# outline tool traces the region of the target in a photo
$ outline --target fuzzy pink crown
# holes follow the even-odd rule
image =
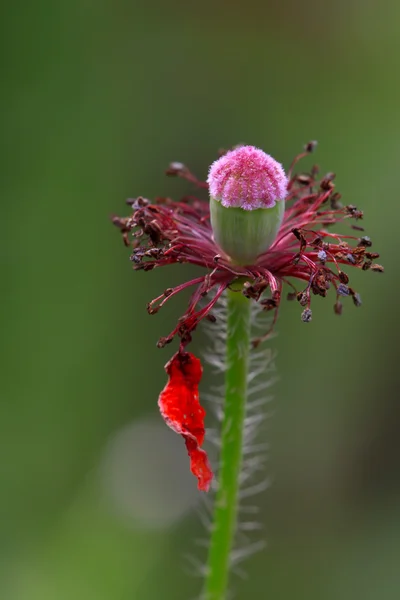
[[[242,146],[229,152],[214,162],[209,169],[208,181],[210,194],[213,198],[221,202],[224,207],[239,207],[246,210],[250,210],[273,207],[278,201],[286,198],[288,180],[281,164],[261,150],[252,146]]]

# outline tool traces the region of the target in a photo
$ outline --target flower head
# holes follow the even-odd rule
[[[190,196],[177,201],[162,197],[152,202],[142,197],[127,201],[134,213],[126,218],[114,217],[113,221],[121,230],[126,245],[132,248],[131,260],[135,270],[148,270],[177,263],[187,263],[203,267],[204,273],[173,288],[167,288],[161,295],[150,302],[147,307],[149,314],[156,314],[164,304],[182,290],[193,287],[194,291],[186,311],[172,332],[159,340],[158,346],[163,347],[178,336],[183,348],[190,341],[192,332],[203,318],[213,319],[211,311],[226,288],[236,281],[242,281],[242,293],[268,310],[278,312],[284,284],[288,284],[292,289],[287,299],[297,299],[301,306],[309,309],[313,295],[326,297],[330,289],[336,297],[334,308],[338,314],[338,304],[343,296],[350,296],[357,307],[361,304],[360,297],[349,284],[348,269],[383,271],[382,267],[373,262],[380,255],[370,251],[371,241],[367,236],[353,234],[365,230],[358,224],[364,213],[352,204],[342,205],[335,189],[333,172],[318,178],[318,167],[313,167],[310,173],[291,174],[299,160],[312,151],[314,144],[310,142],[302,154],[296,157],[289,171],[285,213],[277,237],[267,251],[257,257],[253,264],[242,265],[233,263],[215,242],[211,225],[209,201]],[[172,163],[167,171],[168,175],[182,177],[196,184],[199,188],[208,189],[208,184],[200,181],[181,163]],[[348,234],[338,234],[330,228],[342,222],[352,222]],[[223,156],[225,158],[248,147],[244,146]],[[208,296],[210,300],[199,308],[200,300]]]
[[[128,201],[134,213],[126,218],[114,217],[113,221],[121,230],[125,244],[132,249],[131,259],[135,270],[148,270],[177,263],[188,263],[204,268],[199,276],[166,290],[147,305],[149,314],[156,314],[167,301],[184,289],[195,288],[186,310],[173,330],[157,342],[162,348],[177,336],[180,340],[179,352],[166,367],[171,381],[160,397],[160,409],[168,424],[184,437],[192,463],[192,471],[198,476],[200,489],[208,489],[210,478],[208,463],[201,447],[205,430],[193,432],[185,421],[187,397],[195,408],[198,402],[197,387],[187,383],[187,369],[193,373],[197,369],[191,356],[184,350],[201,319],[216,320],[211,311],[225,290],[232,285],[251,301],[257,302],[265,311],[274,311],[273,327],[277,319],[285,283],[292,289],[286,297],[290,300],[297,299],[302,308],[301,318],[306,324],[312,321],[311,299],[316,295],[326,297],[330,292],[335,296],[334,310],[337,315],[342,313],[342,299],[351,298],[355,306],[361,306],[360,295],[350,286],[348,273],[351,269],[383,271],[383,267],[373,262],[380,255],[371,251],[371,240],[360,232],[364,231],[359,223],[364,213],[352,204],[342,205],[335,189],[333,172],[319,178],[316,165],[309,173],[292,174],[297,161],[313,150],[315,143],[311,142],[293,161],[287,178],[280,164],[260,150],[245,145],[224,155],[211,166],[207,184],[198,180],[182,163],[172,163],[166,174],[182,177],[211,193],[211,217],[209,200],[190,196],[175,202],[168,198],[158,198],[152,202],[142,197]],[[283,205],[286,195],[286,205],[279,224],[263,250],[247,254],[252,260],[238,260],[226,248],[212,227],[213,203],[221,204],[226,211],[267,211]],[[166,404],[172,381],[172,389],[192,389],[188,394],[171,394],[180,407],[172,420]],[[351,224],[347,234],[336,233],[331,227],[346,222]],[[253,342],[254,347],[269,336],[269,331]],[[248,246],[249,238],[242,246]]]

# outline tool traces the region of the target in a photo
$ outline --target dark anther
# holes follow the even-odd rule
[[[300,253],[304,251],[307,245],[307,242],[305,237],[302,232],[298,229],[297,228],[293,228],[291,231],[300,242]]]
[[[362,219],[363,217],[363,211],[357,209],[357,207],[353,205],[347,205],[345,208],[345,209],[350,216],[356,219]]]
[[[371,260],[373,260],[380,257],[379,253],[377,253],[365,252],[366,259],[367,258]]]
[[[357,231],[358,231],[362,232],[366,230],[362,227],[357,225],[352,224],[351,227],[353,229]]]
[[[384,267],[382,265],[376,264],[374,264],[370,267],[372,271],[383,273],[384,271]]]
[[[218,320],[216,318],[213,314],[209,313],[206,315],[206,319],[211,322],[214,323]]]
[[[341,194],[337,192],[335,192],[335,193],[331,195],[330,200],[331,209],[334,210],[339,210],[344,207],[343,206],[341,202],[340,203],[341,195]]]
[[[311,322],[312,318],[312,312],[310,308],[305,308],[301,315],[301,320],[306,323]]]
[[[350,294],[350,290],[348,286],[342,283],[338,285],[337,290],[338,295],[343,296],[349,296]]]
[[[314,140],[311,140],[313,141],[309,141],[306,145],[305,143],[304,149],[307,153],[311,153],[314,151],[318,144],[318,142]]]
[[[243,295],[250,299],[255,299],[253,300],[258,301],[263,292],[267,289],[268,285],[268,281],[264,278],[260,277],[253,281],[252,283],[247,281],[243,284]]]
[[[147,311],[149,315],[153,315],[157,313],[160,307],[158,306],[153,307],[152,304],[153,303],[148,303],[146,306]]]
[[[356,260],[353,255],[349,253],[349,254],[346,255],[346,257],[348,261],[349,262],[354,265],[355,263],[356,265]]]
[[[357,264],[361,263],[365,256],[365,248],[364,246],[360,246],[358,247],[352,248],[352,253],[353,257],[356,261]]]
[[[329,280],[330,282],[330,277],[329,272],[322,268],[320,268],[315,274],[312,279],[311,284],[311,288],[312,292],[316,295],[321,295],[319,296],[325,297],[328,290],[330,286]]]
[[[130,218],[131,217],[125,218],[121,218],[117,216],[113,216],[112,219],[112,223],[116,226],[123,231],[127,230],[127,224]]]
[[[315,164],[315,165],[312,166],[311,171],[311,176],[312,176],[314,180],[318,174],[320,170],[319,166]]]
[[[277,307],[279,303],[276,299],[272,298],[268,298],[261,301],[260,303],[265,311],[268,311],[273,309]]]
[[[209,272],[204,278],[204,280],[202,283],[199,291],[201,296],[204,297],[208,294],[211,288],[213,287],[211,281],[211,276]]]
[[[171,162],[168,168],[165,173],[169,176],[178,176],[183,173],[187,171],[187,168],[183,163],[179,162]]]
[[[130,198],[126,200],[126,204],[132,207],[133,210],[137,210],[141,208],[147,207],[150,203],[150,201],[142,197],[139,197],[135,198]]]
[[[360,307],[362,304],[361,298],[360,295],[352,290],[352,296],[353,302],[356,307]]]
[[[172,338],[166,337],[162,337],[158,340],[157,345],[158,348],[163,348],[168,344],[172,342]]]
[[[296,178],[297,182],[301,184],[302,185],[310,186],[312,183],[312,178],[310,175],[306,174],[298,174]]]
[[[323,244],[323,239],[319,236],[312,241],[310,245],[318,248],[322,246]]]
[[[151,248],[144,252],[144,256],[157,259],[161,257],[164,251],[162,248]]]
[[[327,173],[320,183],[320,188],[325,191],[327,191],[333,189],[334,187],[333,181],[335,177],[335,173]]]
[[[345,272],[341,271],[340,270],[339,275],[338,273],[339,279],[342,283],[347,284],[349,282],[349,278],[347,274]]]
[[[342,314],[343,307],[342,303],[338,300],[334,305],[334,310],[335,314],[340,315]]]
[[[157,245],[162,241],[163,237],[160,225],[159,224],[156,220],[152,220],[143,227],[144,233],[149,236],[151,241],[155,246]]]
[[[144,255],[144,250],[141,248],[137,248],[130,257],[130,260],[136,264],[140,264]]]
[[[360,238],[358,244],[359,247],[370,247],[372,246],[372,242],[370,238],[368,236],[364,236]]]
[[[308,296],[306,292],[305,291],[297,293],[296,297],[301,306],[306,306],[308,302]]]

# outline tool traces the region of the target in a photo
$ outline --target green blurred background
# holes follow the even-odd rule
[[[190,185],[162,176],[170,160],[186,161],[202,178],[219,148],[242,142],[258,145],[287,165],[308,139],[320,140],[316,160],[323,170],[335,170],[343,198],[366,211],[365,225],[386,268],[386,274],[356,273],[352,280],[365,302],[357,311],[349,301],[340,320],[332,312],[333,299],[315,299],[312,325],[301,324],[298,304],[284,303],[276,343],[280,381],[275,387],[274,415],[265,435],[271,442],[269,469],[275,482],[259,500],[268,548],[245,563],[248,581],[233,580],[238,598],[395,600],[400,596],[400,423],[398,349],[397,273],[398,177],[400,150],[400,4],[394,0],[305,1],[143,2],[88,0],[21,2],[2,4],[1,180],[2,210],[2,265],[0,451],[0,592],[2,600],[184,600],[197,597],[201,583],[195,573],[205,554],[195,541],[206,535],[196,513],[197,491],[188,470],[183,444],[162,423],[155,403],[166,378],[162,369],[172,349],[156,350],[156,339],[170,330],[186,301],[182,296],[155,317],[146,316],[145,303],[165,288],[188,277],[188,268],[134,274],[117,230],[110,225],[110,215],[128,213],[124,198],[140,195],[179,195],[192,191]],[[193,349],[200,351],[203,341],[199,334]]]

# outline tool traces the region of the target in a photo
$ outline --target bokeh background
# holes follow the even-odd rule
[[[166,378],[162,368],[172,349],[156,350],[156,339],[170,330],[186,299],[182,296],[155,317],[148,317],[144,304],[163,289],[188,277],[189,269],[135,274],[110,215],[127,213],[125,197],[183,194],[193,190],[187,183],[164,178],[163,171],[171,160],[185,161],[203,178],[218,149],[241,141],[261,146],[286,165],[309,139],[319,140],[318,153],[312,157],[323,169],[336,171],[338,190],[366,212],[365,225],[386,267],[386,274],[356,273],[352,280],[365,301],[358,311],[349,301],[340,320],[332,311],[333,299],[315,299],[313,324],[301,324],[298,303],[284,303],[275,343],[280,381],[275,387],[274,415],[264,434],[271,443],[269,469],[275,484],[258,499],[268,547],[245,563],[248,580],[233,579],[237,598],[394,600],[400,596],[400,420],[398,346],[398,194],[400,143],[400,4],[394,0],[274,1],[132,2],[125,0],[22,1],[2,5],[1,180],[1,239],[0,566],[2,600],[182,600],[197,597],[202,581],[195,576],[205,554],[195,540],[207,537],[196,511],[197,491],[188,470],[183,444],[160,420],[155,402]],[[199,334],[193,347],[200,352],[205,340]],[[208,371],[202,390],[212,383]]]

